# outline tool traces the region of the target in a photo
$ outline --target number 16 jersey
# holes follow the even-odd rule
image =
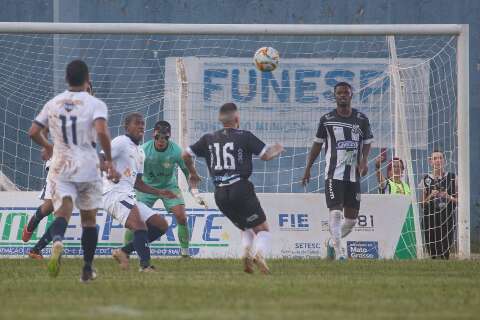
[[[95,146],[96,136],[97,136],[94,124],[95,119],[107,119],[107,108],[104,102],[83,91],[79,92],[65,91],[46,103],[40,113],[35,119],[35,123],[43,127],[48,127],[54,144],[52,160],[50,169],[55,175],[57,180],[64,180],[74,182],[87,182],[101,179],[100,176],[99,161]]]
[[[196,142],[185,150],[192,155],[205,158],[214,183],[217,186],[227,185],[235,182],[242,178],[247,180],[252,172],[252,155],[262,155],[266,150],[266,144],[249,131],[230,128],[225,128],[203,136]]]

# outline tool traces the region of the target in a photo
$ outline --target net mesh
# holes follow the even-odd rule
[[[113,137],[123,133],[122,120],[128,112],[142,112],[146,117],[147,139],[151,137],[153,125],[159,118],[171,121],[174,132],[173,139],[188,145],[207,132],[220,127],[217,118],[218,106],[229,101],[237,102],[241,111],[241,127],[250,130],[267,143],[281,142],[287,149],[278,159],[268,162],[255,159],[252,180],[258,192],[289,193],[324,192],[324,154],[318,158],[312,170],[312,180],[306,188],[301,183],[307,158],[321,115],[334,109],[333,86],[341,80],[352,84],[354,92],[353,105],[369,117],[375,139],[369,161],[369,173],[362,181],[362,193],[379,193],[379,186],[375,170],[375,161],[382,148],[386,148],[386,161],[381,163],[381,170],[385,176],[388,160],[398,154],[401,134],[407,135],[408,154],[401,154],[414,172],[404,172],[403,178],[410,174],[413,179],[409,183],[419,202],[422,198],[422,178],[433,171],[428,159],[436,148],[443,151],[445,171],[457,173],[456,36],[395,36],[401,83],[397,89],[392,83],[391,53],[386,36],[304,36],[173,36],[151,35],[67,35],[1,34],[0,39],[0,71],[4,80],[0,83],[0,132],[1,172],[21,190],[38,190],[43,186],[45,176],[38,146],[33,144],[26,133],[32,120],[48,100],[65,89],[64,68],[71,59],[82,58],[89,66],[96,96],[105,101],[109,109],[109,125]],[[424,230],[423,241],[453,245],[455,228],[454,210],[444,213],[424,211],[424,206],[414,203],[422,220],[431,218],[434,224],[422,222],[422,227],[436,233],[434,238]],[[255,69],[252,62],[253,53],[261,46],[272,46],[280,52],[280,66],[273,73],[262,73]],[[203,161],[197,161],[196,165],[203,179],[200,191],[211,192],[213,187]],[[180,85],[178,71],[179,57],[185,69],[186,87]],[[399,130],[399,108],[403,108],[406,130]],[[406,228],[405,237],[414,235],[414,230]],[[402,92],[401,106],[394,97]],[[180,112],[182,93],[185,113]],[[187,126],[180,137],[178,127]]]

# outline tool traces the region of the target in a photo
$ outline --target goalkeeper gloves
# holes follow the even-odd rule
[[[197,203],[202,206],[206,209],[208,209],[208,206],[206,202],[200,195],[199,190],[195,188],[196,189],[191,189],[190,192],[192,196]]]

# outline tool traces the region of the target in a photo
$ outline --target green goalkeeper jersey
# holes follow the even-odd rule
[[[154,140],[150,140],[142,145],[145,155],[143,181],[150,186],[161,189],[178,188],[177,173],[177,169],[179,166],[187,178],[189,173],[181,156],[182,150],[179,146],[172,141],[169,141],[167,148],[163,151],[158,151],[154,145]]]

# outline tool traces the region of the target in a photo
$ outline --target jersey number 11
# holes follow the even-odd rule
[[[62,123],[62,129],[63,139],[65,144],[68,144],[67,127],[67,116],[63,115],[60,115],[59,117]],[[77,142],[76,125],[77,117],[75,116],[70,116],[69,118],[71,122],[72,138],[72,143],[77,146]]]

